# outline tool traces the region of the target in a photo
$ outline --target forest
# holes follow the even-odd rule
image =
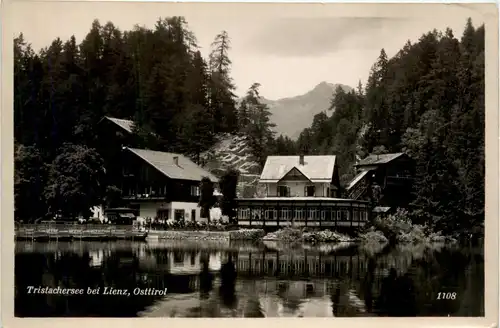
[[[372,68],[366,86],[359,85],[357,90],[346,93],[340,87],[332,99],[330,109],[335,111],[330,117],[324,113],[317,114],[309,128],[303,130],[295,144],[296,150],[308,154],[337,154],[341,179],[345,183],[354,177],[353,164],[370,153],[384,153],[405,152],[416,161],[417,170],[411,207],[412,220],[446,231],[451,229],[469,231],[484,224],[485,172],[485,100],[484,26],[475,28],[469,18],[460,39],[456,38],[451,29],[441,32],[434,30],[425,34],[415,43],[407,42],[395,56],[389,59],[383,48]],[[284,149],[290,141],[285,138],[277,138]]]
[[[319,113],[296,141],[274,133],[268,108],[259,101],[259,83],[254,83],[242,99],[237,99],[231,73],[231,40],[225,30],[216,35],[206,59],[201,53],[194,34],[183,17],[160,18],[152,29],[138,26],[129,31],[122,31],[109,22],[102,26],[96,19],[80,45],[73,36],[68,40],[55,39],[48,47],[35,51],[21,33],[14,41],[15,219],[28,221],[61,211],[88,215],[89,207],[103,203],[117,187],[106,185],[104,167],[96,131],[97,122],[106,115],[135,121],[134,131],[145,148],[183,153],[197,161],[200,154],[212,147],[220,134],[245,134],[257,161],[262,165],[269,154],[334,154],[338,156],[343,183],[354,176],[352,164],[372,152],[406,152],[418,163],[412,211],[415,218],[444,227],[458,224],[461,228],[470,229],[484,222],[484,142],[485,116],[484,93],[484,26],[474,27],[469,18],[461,37],[457,38],[450,29],[425,33],[416,43],[407,42],[395,56],[389,58],[383,49],[372,67],[368,81],[350,93],[338,89],[327,110],[334,114]]]

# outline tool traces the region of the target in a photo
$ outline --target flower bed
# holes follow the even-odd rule
[[[151,230],[160,230],[183,231],[230,231],[238,229],[237,225],[227,223],[221,220],[214,220],[209,223],[196,221],[196,222],[189,221],[179,220],[180,221],[168,222],[162,224],[156,223],[151,224]]]
[[[186,240],[209,241],[207,240],[216,241],[229,241],[230,237],[229,232],[225,232],[199,231],[183,231],[168,230],[164,231],[154,231],[150,233],[150,237],[153,238],[173,240]]]
[[[264,230],[260,229],[238,229],[240,230],[229,231],[230,240],[249,240],[256,241],[261,239],[265,234]]]
[[[308,232],[300,229],[290,228],[285,228],[274,232],[270,233],[265,236],[262,240],[274,241],[278,241],[288,243],[299,243],[303,242],[312,243],[335,242],[349,242],[354,240],[348,236],[341,234],[337,232],[328,230],[320,231],[316,231]]]
[[[275,241],[290,242],[302,242],[302,232],[300,229],[288,228],[284,228],[274,232],[268,233],[268,234],[264,236],[263,240]]]
[[[308,232],[304,233],[302,237],[304,242],[316,243],[327,242],[350,242],[354,240],[351,237],[341,234],[337,232],[328,230],[323,230],[325,231],[312,232]]]

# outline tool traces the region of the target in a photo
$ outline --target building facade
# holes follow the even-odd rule
[[[192,221],[202,221],[198,205],[200,193],[200,185],[202,177],[208,177],[216,185],[218,181],[214,175],[200,167],[185,156],[178,154],[142,149],[138,148],[138,139],[133,135],[134,121],[109,117],[104,117],[99,123],[99,149],[105,163],[106,171],[106,185],[115,186],[121,190],[121,195],[118,206],[131,208],[137,212],[139,217],[169,221],[181,220]]]
[[[124,147],[122,151],[122,180],[121,187],[123,200],[127,202],[128,207],[138,209],[140,217],[170,221],[202,221],[198,205],[200,194],[200,185],[202,178],[207,177],[214,183],[218,182],[217,178],[209,172],[204,170],[185,156],[178,154],[140,149]]]
[[[335,156],[269,156],[260,177],[259,183],[265,186],[267,197],[340,197],[340,185],[337,167],[335,165]]]
[[[349,198],[358,199],[373,200],[376,205],[389,208],[400,207],[404,207],[411,202],[411,195],[413,179],[415,172],[415,166],[414,162],[409,156],[404,153],[391,153],[389,154],[371,154],[356,164],[357,175],[349,184],[346,190]]]
[[[266,196],[261,198],[244,198],[238,199],[238,222],[239,226],[274,227],[299,226],[325,228],[333,228],[342,227],[346,228],[364,226],[369,219],[370,205],[368,201],[341,198],[341,190],[335,156],[271,156],[267,159],[259,181],[266,188]]]

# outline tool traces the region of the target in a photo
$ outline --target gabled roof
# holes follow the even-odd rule
[[[117,125],[124,130],[129,133],[132,133],[133,131],[134,123],[132,120],[120,119],[107,116],[106,116],[102,119],[106,119]]]
[[[377,206],[379,207],[374,207],[373,212],[378,213],[386,213],[392,208],[388,207],[383,207]]]
[[[354,166],[362,166],[373,165],[386,164],[397,158],[398,158],[406,154],[401,152],[402,153],[381,154],[380,155],[372,154],[363,159]]]
[[[300,165],[300,156],[268,156],[260,178],[260,182],[276,182],[280,180],[295,167],[306,177],[313,182],[324,182],[331,181],[332,179],[335,166],[335,162],[336,156],[332,155],[317,155],[315,156],[304,156],[304,165]]]
[[[351,180],[346,189],[349,190],[356,185],[359,181],[365,177],[368,172],[370,172],[371,171],[366,169],[364,170],[363,170],[359,173]]]
[[[310,181],[310,179],[301,172],[297,167],[293,167],[290,171],[285,174],[280,180],[280,181],[283,180],[291,179],[295,180],[298,178],[296,177],[304,178]]]
[[[204,177],[208,177],[213,182],[218,182],[218,179],[211,173],[203,169],[186,157],[180,154],[140,149],[131,148],[125,147],[130,151],[148,163],[166,176],[172,179],[200,181]],[[178,156],[178,165],[176,164],[174,158]]]

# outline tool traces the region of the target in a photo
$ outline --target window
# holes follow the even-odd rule
[[[252,209],[251,212],[251,219],[257,221],[258,221],[262,220],[261,213],[261,209],[259,208],[257,209]]]
[[[278,186],[278,191],[279,197],[289,197],[290,195],[290,188],[287,186]]]
[[[310,209],[309,212],[309,219],[314,220],[316,219],[316,210],[314,209]]]
[[[174,263],[177,267],[179,264],[183,264],[184,260],[185,253],[181,251],[174,251],[173,258],[174,256]]]
[[[325,210],[321,210],[321,221],[325,221],[326,217],[326,212]]]
[[[250,210],[248,209],[239,209],[240,213],[240,218],[243,220],[248,220],[249,218]]]
[[[176,209],[174,212],[174,218],[176,221],[180,221],[184,220],[185,212],[185,210],[181,209]]]
[[[288,209],[286,208],[282,208],[281,211],[281,218],[285,220],[289,219],[288,218]]]
[[[331,221],[332,215],[331,210],[325,210],[327,211],[323,211],[325,212],[325,216],[324,221]]]
[[[191,196],[200,196],[200,190],[199,186],[191,186]]]
[[[338,190],[334,189],[330,189],[330,193],[332,198],[340,197],[339,196]]]
[[[157,212],[157,218],[160,220],[169,220],[169,209],[158,209]]]
[[[308,197],[314,197],[315,195],[315,186],[306,186],[305,189],[305,196]]]
[[[297,208],[299,209],[295,209],[295,219],[300,221],[303,220],[303,212],[301,208]]]

